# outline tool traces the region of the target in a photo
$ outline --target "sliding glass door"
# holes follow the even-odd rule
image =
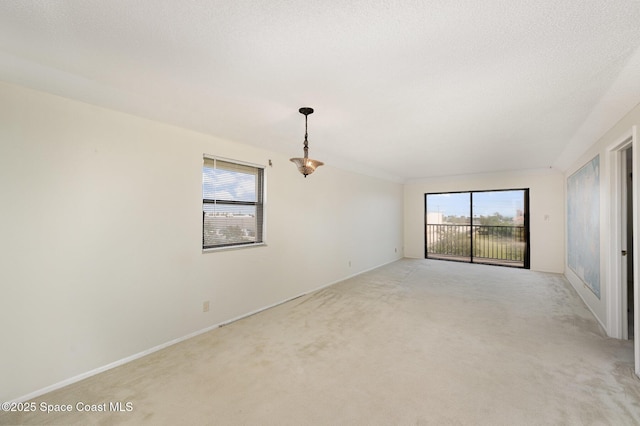
[[[471,262],[471,237],[472,233],[471,220],[471,192],[466,192],[455,193],[426,194],[426,257],[430,258],[445,259]]]
[[[425,194],[425,254],[427,258],[529,268],[528,193],[528,188],[514,190],[476,191]]]

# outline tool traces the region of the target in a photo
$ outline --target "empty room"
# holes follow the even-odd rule
[[[640,1],[404,1],[7,0],[0,3],[0,325],[0,424],[432,425],[561,424],[640,424],[640,341],[638,313],[638,127],[640,123]]]

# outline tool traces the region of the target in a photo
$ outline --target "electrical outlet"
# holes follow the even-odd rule
[[[210,303],[208,300],[203,302],[202,311],[204,312],[208,312],[210,307]]]

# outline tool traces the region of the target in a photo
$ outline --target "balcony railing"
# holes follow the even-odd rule
[[[489,263],[523,267],[525,263],[526,249],[526,234],[524,226],[503,226],[432,224],[426,224],[427,257],[478,262],[479,263]]]

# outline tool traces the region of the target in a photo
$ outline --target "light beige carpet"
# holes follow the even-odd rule
[[[405,259],[263,312],[36,399],[51,404],[102,403],[114,401],[131,402],[131,412],[12,415],[0,414],[0,423],[109,424],[315,425],[549,425],[597,424],[618,425],[640,424],[640,381],[633,375],[633,343],[606,338],[599,326],[563,276],[490,266]]]

